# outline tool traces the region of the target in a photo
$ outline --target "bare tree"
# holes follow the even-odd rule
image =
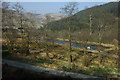
[[[20,30],[21,34],[22,43],[21,50],[23,52],[27,55],[30,53],[29,50],[29,41],[30,41],[29,37],[30,39],[29,35],[29,31],[30,23],[27,23],[31,21],[30,20],[26,18],[25,17],[23,13],[24,9],[21,4],[20,6],[20,4],[21,3],[16,3],[13,7],[13,11],[14,9],[16,16],[15,14],[16,18],[17,21],[15,21],[16,23],[16,27]],[[25,46],[23,46],[24,44]],[[28,26],[29,26],[29,27],[28,28]],[[27,45],[25,45],[25,44],[26,44]]]
[[[90,16],[89,20],[90,22],[90,37],[92,34],[92,15],[90,13],[89,17]]]
[[[21,32],[22,34],[23,32],[23,20],[24,22],[23,15],[23,10],[24,10],[22,6],[21,7],[20,3],[16,3],[13,7],[13,10],[15,10],[16,16],[18,21],[17,22],[18,26],[17,26],[19,30],[20,28]]]
[[[103,32],[105,32],[107,28],[106,19],[103,17],[107,16],[104,14],[106,13],[101,13],[102,15],[102,19],[101,16],[98,20],[98,39],[100,46],[102,42],[102,38],[104,34]],[[100,56],[100,63],[103,63],[105,59],[103,59],[107,56],[101,55]],[[98,51],[100,52],[101,49],[99,47]],[[106,17],[106,18],[107,18],[108,17]]]
[[[7,2],[3,2],[2,5],[2,14],[3,12],[2,19],[2,26],[3,38],[7,40],[7,45],[5,46],[7,46],[10,53],[14,53],[14,47],[17,34],[14,28],[13,18],[14,12],[15,11],[11,11],[10,8],[10,4]]]
[[[51,17],[47,15],[46,18],[44,26],[44,30],[43,28],[44,32],[43,34],[44,36],[44,40],[49,40],[51,35],[52,35],[51,32],[53,32],[49,29],[48,29],[47,25],[50,21],[51,23],[52,18]],[[46,47],[45,45],[46,49],[46,55],[48,59],[49,57],[49,49],[50,51],[49,46],[46,42]]]
[[[74,15],[78,10],[78,6],[77,8],[78,4],[77,2],[70,2],[66,5],[65,6],[64,8],[61,8],[61,13],[66,14],[64,15],[68,16],[68,25],[69,39],[69,51],[71,54],[72,50],[71,37],[71,29],[70,22],[71,24],[70,20],[71,22],[70,17],[70,16]],[[72,59],[72,55],[70,54],[69,58],[70,56],[70,62],[74,61]]]

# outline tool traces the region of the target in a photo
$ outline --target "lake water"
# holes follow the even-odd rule
[[[73,42],[71,42],[72,46],[72,47],[81,48],[85,48],[90,47],[90,50],[102,49],[101,50],[108,48],[107,47],[99,46],[91,44],[84,44]],[[55,40],[54,43],[63,44],[69,43],[69,41],[65,41]],[[48,40],[40,39],[38,41],[48,42],[52,42],[54,41]]]

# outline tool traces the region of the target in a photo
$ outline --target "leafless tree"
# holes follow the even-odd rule
[[[64,6],[66,7],[61,8],[61,13],[66,14],[64,15],[68,16],[68,25],[69,39],[69,51],[71,54],[72,50],[71,37],[71,28],[70,24],[72,21],[71,19],[70,21],[70,16],[74,15],[78,10],[78,6],[77,8],[78,4],[77,2],[71,2],[66,5]],[[72,59],[72,55],[70,54],[69,58],[70,56],[70,62],[74,61]]]
[[[105,19],[106,14],[105,16],[105,13],[101,13],[102,15],[103,16],[98,19],[98,39],[100,46],[102,42],[102,38],[104,34],[104,32],[105,32],[107,28],[107,26],[106,22],[107,24],[106,20],[107,16]],[[103,63],[105,59],[104,60],[105,56],[104,55],[100,55],[100,63]],[[98,51],[102,50],[100,49],[99,47]]]
[[[2,19],[2,26],[3,38],[7,40],[7,46],[10,53],[14,53],[14,47],[17,34],[15,28],[14,30],[15,27],[13,21],[13,19],[14,11],[11,11],[10,8],[10,4],[7,2],[3,2],[2,5],[2,14],[3,12]]]
[[[30,52],[29,51],[29,45],[30,39],[29,35],[30,31],[29,32],[30,28],[29,30],[30,26],[31,23],[30,20],[25,17],[23,13],[24,9],[21,4],[20,6],[20,3],[15,3],[17,4],[13,5],[13,7],[12,7],[15,12],[16,19],[15,23],[17,28],[20,30],[21,34],[22,44],[21,48],[22,52],[24,52],[27,56]],[[29,22],[29,23],[28,24],[28,22]],[[26,45],[25,46],[25,44],[26,44]],[[24,46],[23,47],[23,45],[24,45]]]

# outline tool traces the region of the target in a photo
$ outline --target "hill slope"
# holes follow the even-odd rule
[[[110,27],[108,28],[112,28],[116,26],[116,22],[117,23],[119,18],[117,17],[119,17],[118,14],[119,11],[117,10],[119,9],[118,5],[120,2],[110,2],[112,3],[103,4],[105,5],[94,6],[94,7],[83,10],[74,15],[69,18],[73,20],[71,22],[73,23],[69,24],[73,26],[71,26],[73,30],[73,31],[83,29],[88,29],[89,27],[89,17],[90,19],[89,15],[92,15],[92,28],[93,28],[97,29],[99,24],[102,23],[104,25]],[[52,22],[47,25],[48,27],[49,28],[53,30],[63,30],[69,28],[67,27],[68,23],[68,18],[64,18],[66,19],[62,19],[58,21]]]

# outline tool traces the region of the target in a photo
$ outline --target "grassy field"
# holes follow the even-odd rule
[[[111,78],[116,78],[119,76],[115,74],[118,73],[118,67],[116,63],[117,63],[117,59],[114,57],[110,57],[112,56],[116,56],[116,54],[113,50],[108,53],[106,52],[103,54],[107,54],[103,56],[103,55],[96,53],[89,53],[87,50],[83,49],[79,49],[73,48],[72,52],[70,54],[69,49],[63,46],[57,45],[59,44],[54,44],[46,42],[40,42],[36,44],[35,43],[30,45],[30,54],[28,55],[23,54],[25,53],[19,53],[19,52],[11,54],[9,52],[7,49],[3,49],[3,58],[6,59],[14,60],[22,62],[31,64],[53,69],[66,71],[71,72],[81,73],[90,75],[106,77]],[[69,55],[72,55],[73,61],[74,62],[69,62]],[[101,58],[103,60],[101,64],[100,62]],[[105,56],[108,55],[110,56]],[[88,66],[85,65],[87,64]],[[36,47],[37,46],[39,47]]]

